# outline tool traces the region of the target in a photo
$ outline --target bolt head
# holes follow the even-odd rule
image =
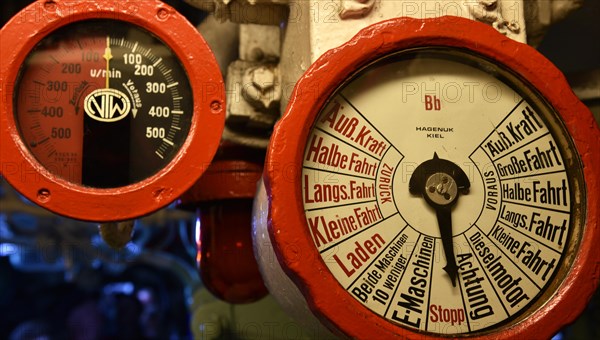
[[[261,66],[254,69],[250,70],[250,74],[252,81],[253,86],[257,88],[262,92],[268,91],[274,87],[275,80],[275,76],[272,70],[263,66]]]

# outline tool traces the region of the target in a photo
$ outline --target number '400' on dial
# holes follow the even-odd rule
[[[114,188],[138,182],[155,174],[167,165],[179,151],[189,132],[193,107],[191,88],[185,72],[174,53],[160,40],[142,28],[122,21],[100,20],[89,20],[68,25],[53,32],[37,44],[21,67],[15,99],[15,114],[21,136],[32,154],[48,171],[71,182],[99,188]]]

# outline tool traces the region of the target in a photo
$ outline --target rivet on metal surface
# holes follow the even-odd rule
[[[168,19],[170,15],[168,11],[164,8],[160,8],[157,12],[157,16],[158,20],[163,21],[167,20]]]
[[[37,198],[40,203],[45,203],[49,201],[51,197],[51,194],[49,190],[44,188],[38,190]]]
[[[53,1],[46,1],[44,4],[44,9],[47,11],[51,12],[55,12],[56,10],[56,3]]]
[[[215,100],[211,102],[210,107],[213,113],[218,113],[222,110],[222,106],[220,102],[217,100]]]

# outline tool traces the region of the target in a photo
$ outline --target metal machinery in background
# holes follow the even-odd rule
[[[185,328],[199,339],[224,338],[334,338],[322,320],[338,334],[352,335],[353,316],[338,324],[322,309],[315,318],[300,293],[287,277],[292,268],[279,267],[289,253],[272,251],[272,237],[266,227],[269,205],[265,191],[255,192],[274,125],[286,108],[298,80],[324,53],[345,43],[363,28],[397,17],[434,18],[446,15],[461,16],[478,22],[471,30],[487,26],[520,43],[539,44],[548,28],[580,5],[577,1],[511,1],[505,0],[433,1],[342,0],[328,1],[259,0],[255,1],[186,0],[170,2],[180,11],[204,18],[197,28],[210,46],[219,65],[211,63],[207,72],[223,72],[227,105],[222,145],[211,163],[214,150],[205,151],[198,140],[182,142],[182,151],[173,153],[173,158],[157,165],[154,172],[139,175],[133,182],[110,182],[119,177],[100,176],[65,175],[60,171],[49,176],[48,185],[23,192],[32,201],[76,218],[102,222],[101,236],[119,251],[110,248],[101,240],[94,225],[60,217],[38,208],[7,187],[2,192],[1,254],[11,261],[3,266],[11,279],[2,281],[7,292],[24,293],[17,285],[31,277],[21,273],[47,271],[67,274],[51,278],[76,288],[70,299],[84,299],[85,303],[64,304],[60,309],[47,307],[58,302],[35,303],[34,311],[6,319],[2,332],[16,336],[42,330],[42,334],[62,334],[54,324],[66,324],[72,337],[82,330],[76,325],[115,325],[97,333],[117,337],[120,331],[131,330],[122,337],[164,338],[168,336],[186,337]],[[150,31],[174,51],[191,80],[194,95],[214,93],[214,86],[197,91],[197,84],[213,83],[195,79],[194,68],[206,64],[205,58],[198,59],[197,48],[202,38],[176,32],[174,40],[163,30],[175,28],[171,20],[183,20],[171,8],[149,0],[116,2],[106,19],[121,19],[152,2],[153,10],[144,19],[126,20]],[[163,54],[153,47],[144,51],[153,56],[136,63],[136,41],[149,41],[138,33],[128,33],[112,40],[88,39],[90,46],[98,46],[99,55],[123,56],[123,61],[101,59],[102,67],[90,66],[84,73],[107,67],[105,79],[116,78],[116,70],[145,66],[145,77]],[[29,146],[20,149],[17,158],[32,152],[35,164],[53,168],[34,149],[48,136],[62,148],[77,148],[76,143],[61,143],[58,129],[54,131],[47,106],[25,107],[17,117],[19,132],[40,122],[50,130],[20,135]],[[160,99],[139,109],[141,132],[150,128],[150,139],[176,141],[170,136],[160,136],[161,124],[165,117],[164,106],[172,110],[170,99]],[[294,96],[305,101],[325,100],[323,86],[333,86],[326,71],[320,72],[323,81],[303,81]],[[35,9],[14,18],[32,22],[28,30],[40,30],[40,19],[52,21],[47,7],[63,8],[63,1],[40,1]],[[300,164],[269,158],[268,168],[292,182]],[[597,103],[598,86],[587,78],[574,88],[587,103]],[[219,129],[193,120],[190,135],[211,136],[211,150]],[[159,144],[129,150],[143,168],[152,164],[143,151],[150,149],[164,155]],[[48,35],[64,41],[67,48],[76,46],[78,31]],[[341,48],[328,55],[341,63],[371,51],[358,49],[345,58]],[[22,81],[32,83],[24,91],[35,92],[37,78],[18,66]],[[217,97],[194,98],[194,103],[205,102],[209,111],[219,110]],[[368,45],[375,51],[393,36],[377,29],[369,34],[382,36],[382,45]],[[179,197],[173,205],[133,222],[123,222],[164,206]],[[81,137],[82,150],[68,151],[81,156],[94,144]],[[337,300],[363,313],[362,308],[339,293]],[[4,148],[15,133],[3,135],[3,174],[6,178]],[[284,129],[303,131],[313,123],[308,121]],[[449,30],[461,31],[461,20],[449,20]],[[77,130],[78,123],[73,119],[61,132]],[[61,190],[74,190],[69,199],[59,200]],[[95,196],[113,199],[113,204],[94,202]],[[249,231],[254,197],[254,235]],[[283,220],[293,226],[300,221],[286,215]],[[76,9],[60,13],[72,21]],[[91,30],[113,29],[119,33],[120,27],[104,27],[100,24]],[[7,293],[0,302],[18,303]],[[124,87],[118,91],[131,95],[132,106],[137,98]],[[193,315],[188,325],[181,306]],[[327,69],[328,59],[321,59],[317,68]],[[88,187],[98,187],[85,196],[77,196]],[[53,56],[53,50],[41,48],[39,54]],[[336,286],[325,277],[313,280],[327,282],[324,287]],[[444,243],[440,263],[450,252]],[[252,240],[262,274],[253,258]],[[289,249],[296,257],[311,254],[309,249],[299,254]],[[198,264],[203,283],[192,268]],[[291,199],[284,210],[300,203]],[[406,21],[411,30],[418,33],[418,27]],[[95,8],[94,1],[77,1]],[[189,163],[198,153],[207,156]],[[3,27],[2,46],[4,60],[5,32]],[[53,319],[47,316],[48,311],[58,311]],[[32,114],[26,110],[39,110],[38,119]],[[48,32],[37,32],[37,42]],[[461,195],[461,202],[472,199],[469,195]],[[145,20],[155,20],[152,25],[139,24]],[[444,285],[446,278],[440,278],[435,285]],[[130,66],[125,54],[134,56]],[[432,151],[429,160],[439,162]],[[193,178],[205,173],[193,186]],[[519,45],[505,43],[514,51]],[[190,5],[205,12],[192,12]],[[54,56],[62,64],[72,64]],[[103,172],[112,173],[110,164]],[[143,327],[130,325],[142,321]],[[69,50],[59,56],[67,58]],[[115,51],[118,46],[129,50]],[[171,182],[160,179],[171,176]],[[153,83],[163,82],[159,76]]]

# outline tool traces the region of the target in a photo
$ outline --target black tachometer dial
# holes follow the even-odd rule
[[[15,96],[15,112],[20,132],[30,151],[47,170],[70,181],[97,188],[112,188],[135,183],[154,174],[168,164],[177,153],[189,132],[193,110],[190,85],[184,70],[174,54],[164,43],[145,30],[131,24],[108,20],[80,22],[66,26],[54,32],[41,41],[29,55],[22,68]]]

